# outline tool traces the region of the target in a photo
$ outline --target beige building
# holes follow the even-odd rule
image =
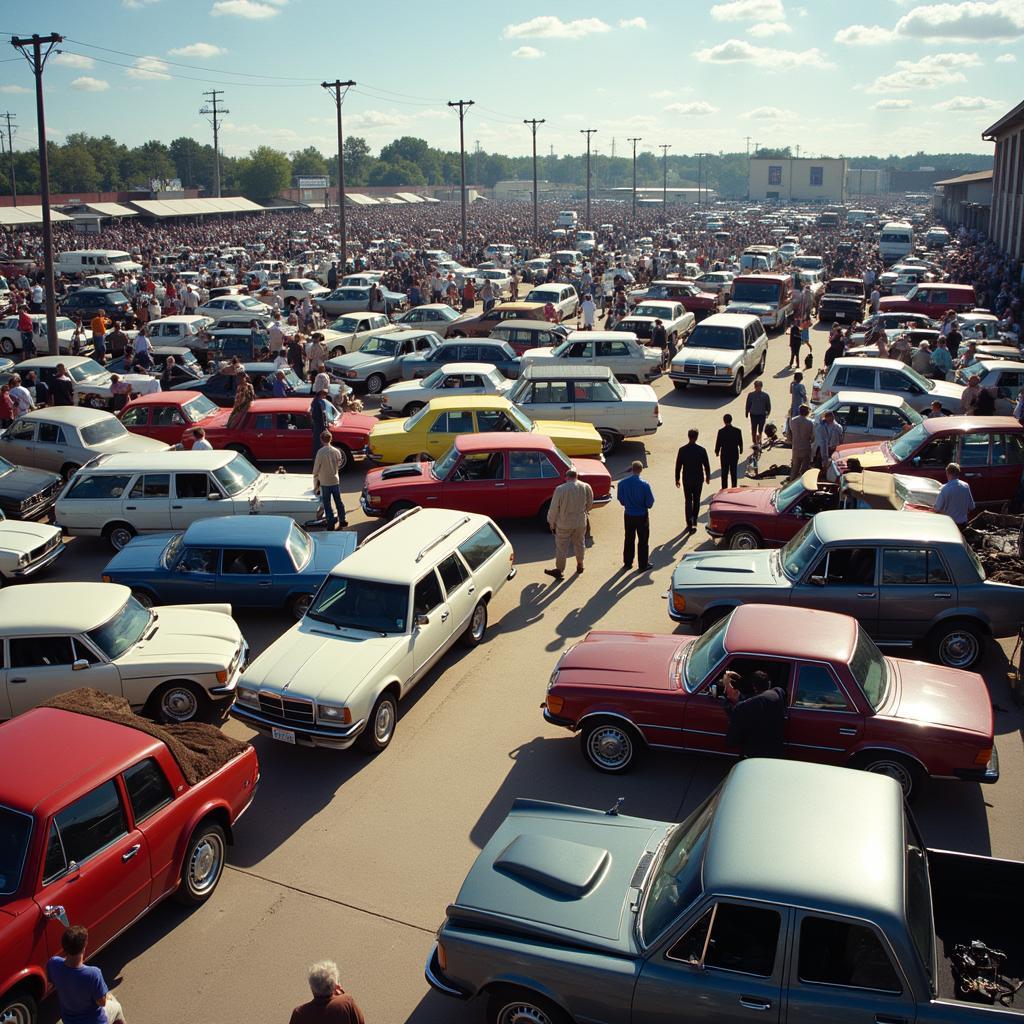
[[[940,189],[938,202],[935,207],[942,221],[949,227],[962,227],[988,234],[993,191],[993,171],[988,170],[963,175],[935,182],[936,188]]]
[[[847,163],[846,159],[822,158],[817,159],[788,157],[772,158],[755,157],[750,159],[748,179],[749,198],[753,200],[818,201],[834,204],[843,204],[847,198]]]
[[[1019,259],[1024,255],[1024,101],[983,132],[983,139],[995,142],[991,213],[989,220],[989,238],[1010,256]]]

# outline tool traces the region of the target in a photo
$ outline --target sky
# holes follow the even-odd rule
[[[970,0],[958,3],[920,3],[913,0],[860,0],[855,4],[825,0],[664,0],[660,2],[449,5],[392,0],[378,8],[342,0],[41,0],[29,4],[8,2],[0,13],[0,36],[58,33],[66,38],[47,64],[44,76],[48,131],[55,141],[74,131],[111,135],[130,145],[187,134],[208,142],[212,130],[199,112],[205,90],[224,90],[221,147],[229,155],[242,155],[261,144],[292,152],[311,144],[330,154],[336,150],[334,99],[318,84],[326,78],[357,81],[344,100],[345,133],[364,137],[374,151],[400,135],[414,135],[444,149],[458,149],[458,118],[448,101],[474,99],[465,117],[466,147],[518,155],[530,153],[531,132],[522,119],[545,118],[537,133],[540,152],[577,153],[586,150],[582,128],[596,128],[591,145],[598,153],[624,155],[638,136],[638,150],[678,153],[745,151],[748,145],[799,147],[807,156],[992,150],[980,132],[1020,101],[1024,57],[1024,0]],[[16,149],[36,145],[34,87],[30,67],[13,48],[0,55],[0,115],[9,110],[17,119]]]

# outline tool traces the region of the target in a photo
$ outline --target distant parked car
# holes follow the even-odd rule
[[[219,406],[200,392],[187,390],[163,391],[133,399],[119,414],[120,421],[131,433],[153,438],[169,445],[179,444],[183,429],[208,425],[219,410]]]
[[[470,362],[487,364],[497,369],[507,378],[514,378],[519,375],[521,362],[520,358],[508,343],[494,339],[454,339],[444,341],[431,350],[410,355],[402,359],[401,372],[403,379],[408,380],[426,376],[442,365],[455,362]]]
[[[490,394],[506,396],[513,385],[494,365],[487,363],[463,362],[450,362],[439,367],[421,378],[397,382],[388,387],[382,394],[379,413],[381,417],[396,416],[410,416],[435,398],[467,394]]]

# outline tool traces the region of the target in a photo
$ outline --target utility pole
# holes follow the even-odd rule
[[[800,146],[798,143],[795,148],[796,152],[796,158],[799,159],[800,157]]]
[[[467,248],[466,184],[465,175],[464,117],[466,108],[475,104],[472,100],[460,100],[458,101],[449,101],[447,105],[453,108],[457,107],[459,114],[460,138],[461,222],[461,238],[463,254],[462,258],[466,258]]]
[[[336,102],[337,116],[338,177],[339,220],[341,271],[340,277],[344,277],[347,272],[347,248],[343,141],[342,118],[342,106],[344,97],[350,87],[356,86],[356,82],[335,80],[334,82],[322,82],[321,85],[325,90],[332,91]]]
[[[47,58],[57,44],[63,41],[63,37],[54,32],[45,37],[35,34],[28,38],[12,37],[11,44],[28,60],[35,78],[37,114],[37,128],[41,192],[44,255],[44,292],[46,312],[46,352],[51,355],[59,353],[56,322],[53,248],[45,116],[43,92],[43,71]]]
[[[636,218],[637,194],[636,159],[636,146],[637,142],[642,141],[642,137],[631,137],[626,140],[633,144],[632,167],[632,217],[635,224]]]
[[[6,119],[7,125],[7,143],[10,159],[10,172],[11,178],[12,200],[13,206],[17,207],[17,191],[15,167],[15,159],[13,147],[13,132],[12,119],[13,115],[8,111],[2,116]]]
[[[586,185],[587,189],[586,198],[586,229],[592,230],[591,219],[591,144],[590,146],[591,135],[595,133],[598,129],[583,129],[579,132],[587,136],[587,170]]]
[[[545,119],[524,119],[523,123],[531,126],[532,132],[533,176],[533,240],[535,249],[539,246],[538,203],[537,153],[536,135],[537,136],[537,125],[545,123]]]
[[[702,206],[702,188],[703,172],[702,168],[703,162],[703,153],[698,153],[698,193],[697,202],[698,208]]]
[[[663,150],[663,221],[667,224],[667,150],[672,146],[669,144],[662,144],[658,147]]]
[[[221,198],[221,182],[219,144],[219,130],[221,123],[221,115],[229,113],[226,109],[218,106],[219,98],[224,95],[223,90],[214,90],[202,93],[208,99],[200,111],[200,115],[206,116],[213,129],[214,163],[214,193],[216,198]]]

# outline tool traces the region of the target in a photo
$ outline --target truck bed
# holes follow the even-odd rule
[[[986,1000],[958,992],[951,966],[951,956],[954,945],[980,940],[990,948],[1007,954],[1002,975],[1017,984],[1024,976],[1024,934],[1018,925],[1024,908],[1024,866],[1017,862],[929,849],[928,855],[936,936],[937,986],[940,999],[991,1006]],[[1024,1015],[1024,988],[1004,1011]],[[996,1009],[1005,1009],[996,1002]]]

